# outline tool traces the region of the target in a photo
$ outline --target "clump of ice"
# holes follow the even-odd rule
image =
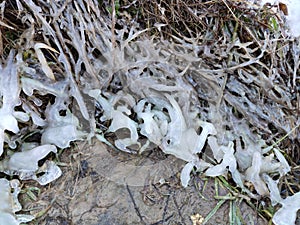
[[[262,178],[264,174],[278,173],[283,176],[290,171],[290,167],[284,158],[281,152],[274,148],[272,153],[270,148],[265,149],[262,147],[263,143],[251,141],[246,135],[242,135],[244,145],[245,149],[241,148],[238,144],[236,139],[236,144],[227,136],[228,143],[218,144],[218,133],[223,131],[217,131],[213,123],[201,120],[191,109],[192,108],[189,104],[189,95],[184,96],[182,91],[178,88],[177,93],[182,99],[182,101],[167,93],[156,94],[156,96],[146,97],[139,99],[126,98],[123,92],[112,94],[105,93],[106,98],[99,89],[90,91],[89,95],[97,100],[101,106],[103,111],[103,116],[99,117],[101,122],[107,121],[111,121],[109,126],[107,132],[115,132],[123,128],[130,131],[130,135],[125,138],[122,137],[116,140],[114,144],[119,150],[128,152],[132,145],[138,145],[140,152],[145,150],[148,144],[142,144],[138,138],[141,134],[147,138],[149,142],[159,147],[164,153],[172,155],[187,162],[181,173],[181,182],[184,187],[188,186],[191,172],[195,167],[196,171],[203,172],[208,176],[214,177],[231,173],[234,180],[242,189],[251,194],[246,188],[243,183],[248,180],[253,184],[258,194],[262,196],[269,196],[269,190],[267,186],[267,182]],[[213,156],[217,163],[212,165],[212,163],[199,158],[198,154],[202,152],[206,141],[213,152]],[[241,124],[237,123],[236,126],[238,130],[247,129]],[[137,119],[130,117],[132,112],[137,115]],[[185,114],[182,109],[188,109]],[[213,112],[212,116],[217,116]],[[197,130],[201,130],[199,135]]]
[[[30,215],[20,214],[14,214],[17,212],[21,210],[22,208],[18,200],[18,195],[20,191],[20,187],[19,182],[18,180],[13,180],[9,181],[1,177],[0,182],[0,197],[1,195],[0,202],[0,224],[3,225],[17,225],[31,221],[34,217]]]
[[[0,63],[0,157],[0,172],[12,176],[17,176],[21,180],[34,179],[42,185],[46,185],[61,176],[62,172],[55,162],[47,159],[41,166],[37,163],[51,153],[57,154],[57,147],[64,148],[69,147],[71,141],[78,140],[85,136],[85,133],[79,130],[79,121],[72,113],[68,111],[69,97],[77,95],[76,90],[72,89],[68,79],[62,81],[50,82],[45,79],[38,80],[39,75],[35,69],[28,67],[24,61],[21,53],[16,53],[13,49],[9,55],[5,64]],[[0,180],[0,224],[15,225],[32,220],[34,216],[26,215],[15,215],[16,212],[21,210],[17,197],[20,188],[16,185],[12,186],[13,181],[9,181],[4,178]],[[29,123],[32,118],[32,127],[42,133],[41,144],[36,142],[28,142],[18,139],[17,141],[13,135],[20,135],[20,123]],[[41,96],[48,94],[56,96],[54,104],[48,104],[44,119],[41,112],[35,108],[41,106],[42,102],[39,98],[34,95],[34,91]],[[21,90],[29,98],[33,100],[33,102],[28,101],[25,103],[20,96]],[[24,76],[20,76],[21,72],[36,78],[34,79]],[[66,110],[66,116],[59,115]],[[15,208],[16,204],[19,207]]]

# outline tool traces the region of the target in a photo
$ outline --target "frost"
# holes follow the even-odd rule
[[[77,140],[80,140],[86,137],[86,133],[79,130],[78,131],[79,125],[79,121],[72,113],[67,110],[65,116],[61,116],[59,115],[59,111],[57,108],[53,107],[48,111],[47,116],[48,124],[42,134],[41,143],[44,144],[54,144],[58,147],[62,148],[66,148],[70,146],[70,142]]]
[[[15,212],[20,211],[22,208],[19,202],[18,201],[18,195],[20,191],[19,183],[17,180],[13,180],[9,181],[5,179],[1,178],[0,181],[0,197],[1,195],[0,202],[0,224],[11,225],[19,225],[20,223],[27,222],[31,221],[35,217],[28,215],[24,215],[20,214],[16,215]]]
[[[255,152],[253,155],[252,161],[252,165],[247,169],[245,173],[246,179],[252,183],[259,194],[263,196],[266,196],[269,192],[265,183],[260,176],[260,174],[262,163],[262,157],[260,153],[259,152]]]
[[[44,185],[45,185],[55,180],[61,176],[62,174],[62,172],[60,168],[52,161],[46,161],[43,165],[43,166],[39,168],[36,174],[40,173],[44,175],[40,176],[33,176],[32,179],[36,180],[39,184]]]
[[[278,181],[273,180],[271,177],[266,174],[263,174],[263,178],[266,183],[267,184],[270,191],[270,198],[273,206],[280,202],[281,202],[282,198],[281,198],[279,190],[277,185],[278,183]]]
[[[30,105],[23,103],[22,106],[25,112],[19,111],[15,111],[15,107],[21,105],[20,97],[19,70],[34,72],[34,70],[28,70],[23,61],[21,55],[17,55],[14,60],[14,52],[11,51],[4,69],[0,68],[0,93],[2,97],[2,103],[0,111],[0,118],[1,116],[0,127],[1,132],[0,135],[0,156],[3,151],[3,141],[7,142],[11,148],[17,148],[16,140],[10,140],[10,136],[3,132],[7,130],[17,134],[19,133],[18,122],[28,122],[31,116],[34,123],[39,126],[44,126],[48,125],[45,120],[41,119],[41,115]],[[36,146],[29,150],[25,150],[21,152],[17,152],[9,153],[10,157],[7,157],[0,161],[0,171],[10,175],[18,175],[21,180],[31,179],[36,180],[43,185],[48,183],[59,177],[61,174],[61,170],[51,161],[46,161],[42,167],[38,167],[38,161],[46,157],[51,152],[56,152],[56,147],[52,145],[42,145],[36,147]],[[51,93],[56,96],[67,97],[63,90],[66,86],[67,82],[62,82],[58,84],[46,85],[36,79],[33,79],[22,77],[22,88],[25,94],[29,96],[33,96],[33,90],[39,90],[41,95]],[[37,98],[34,102],[38,104]],[[43,174],[41,177],[38,173]]]
[[[128,115],[125,115],[123,111],[118,111],[118,109],[112,112],[112,115],[113,117],[111,125],[108,130],[110,132],[114,132],[122,128],[128,128],[130,132],[130,138],[119,139],[115,141],[115,146],[121,150],[126,151],[128,146],[132,145],[137,144],[138,137],[137,128],[137,124],[128,117]]]
[[[200,135],[197,134],[195,129],[187,126],[187,123],[180,108],[180,107],[173,97],[167,94],[166,96],[171,105],[164,105],[168,110],[170,117],[170,122],[168,123],[167,130],[168,130],[165,136],[162,141],[162,149],[165,153],[173,155],[188,162],[194,162],[198,161],[197,153],[201,152],[202,149],[206,141],[207,136],[211,134],[217,134],[212,124],[205,122],[199,120],[197,123],[202,127],[202,131]],[[197,120],[196,118],[193,119]]]
[[[152,143],[160,147],[165,154],[170,154],[187,162],[181,173],[181,183],[185,188],[188,184],[191,172],[194,168],[199,172],[203,172],[208,176],[213,176],[225,175],[230,172],[234,181],[240,187],[251,196],[255,197],[244,185],[244,181],[250,181],[254,186],[258,194],[262,196],[267,196],[269,192],[266,182],[263,178],[264,174],[273,173],[285,174],[291,169],[279,150],[274,149],[274,153],[269,149],[263,149],[264,142],[259,141],[255,142],[250,139],[244,123],[236,123],[236,129],[242,131],[240,140],[236,140],[234,136],[228,132],[223,135],[225,142],[221,144],[218,143],[218,138],[220,134],[215,127],[213,123],[204,121],[199,119],[196,114],[191,111],[188,101],[184,101],[189,95],[181,94],[177,96],[166,93],[149,95],[151,96],[135,100],[126,95],[121,91],[116,95],[108,94],[102,94],[100,90],[93,90],[88,94],[92,97],[102,106],[103,113],[99,121],[112,121],[106,132],[115,132],[124,128],[130,131],[129,137],[125,138],[118,136],[114,143],[117,149],[128,152],[128,147],[132,145],[138,145],[140,153],[146,150]],[[213,165],[199,158],[197,154],[201,152],[206,142],[212,151],[214,158],[218,164]],[[140,134],[147,138],[146,143],[142,144],[139,139]],[[131,113],[130,108],[136,113],[136,120],[130,117]],[[108,142],[101,133],[101,140],[106,143]],[[243,141],[245,146],[241,147],[240,141]],[[201,128],[201,132],[197,134],[198,129]],[[235,140],[236,146],[234,146],[233,140]],[[165,90],[170,90],[166,86]]]
[[[37,112],[33,110],[30,106],[25,103],[24,104],[23,102],[22,107],[27,114],[31,117],[34,124],[38,126],[44,127],[47,124],[45,120],[41,118],[41,115]]]
[[[38,161],[44,158],[51,152],[55,153],[58,151],[54,145],[42,145],[26,151],[13,153],[11,157],[0,162],[0,171],[1,171],[9,175],[18,175],[21,180],[26,180],[30,179],[37,180],[42,186],[58,178],[61,174],[61,170],[54,163],[50,161],[46,161],[42,167],[38,167]],[[37,174],[42,173],[43,175],[38,177]]]
[[[119,100],[124,99],[118,96],[111,96],[107,99],[102,96],[100,90],[92,90],[89,94],[96,99],[103,109],[103,114],[100,118],[101,121],[111,120],[111,124],[108,128],[107,132],[115,132],[123,128],[127,128],[130,132],[130,138],[120,138],[115,141],[115,146],[122,151],[127,151],[127,147],[135,144],[140,146],[140,152],[144,151],[151,142],[161,147],[164,153],[173,155],[183,160],[188,162],[182,172],[181,179],[183,186],[187,186],[189,179],[189,174],[194,166],[201,171],[205,169],[211,165],[198,158],[197,153],[201,152],[208,136],[216,134],[214,126],[210,123],[202,121],[194,117],[194,114],[190,113],[190,118],[185,119],[181,108],[173,96],[166,94],[164,96],[156,97],[154,96],[140,100],[134,107],[134,101],[127,99],[128,104],[121,106]],[[198,135],[195,128],[187,126],[189,120],[195,120],[194,127],[202,127],[202,132]],[[138,121],[134,121],[129,118],[130,114],[129,107],[133,108],[137,116]],[[138,139],[139,133],[147,137],[147,142],[143,147]],[[166,112],[161,111],[165,108]],[[115,109],[114,105],[118,105]]]
[[[70,142],[81,139],[86,136],[86,133],[80,131],[80,126],[79,121],[75,115],[74,115],[68,110],[67,105],[69,101],[69,96],[67,90],[70,84],[69,80],[65,80],[58,82],[51,82],[53,83],[38,81],[40,80],[22,77],[22,89],[28,96],[32,96],[34,90],[37,90],[41,95],[52,94],[56,96],[55,103],[48,106],[45,113],[46,115],[46,120],[43,120],[40,115],[33,111],[28,105],[24,104],[23,105],[24,110],[30,114],[35,124],[41,126],[45,127],[44,131],[42,135],[42,144],[54,144],[61,148],[65,148],[70,146]],[[61,111],[65,111],[66,115],[61,117],[60,113]],[[88,115],[82,115],[88,118]]]
[[[188,186],[192,170],[214,177],[230,173],[235,183],[250,195],[256,197],[243,185],[247,181],[252,184],[259,195],[270,196],[273,205],[281,203],[283,212],[293,205],[297,207],[297,195],[282,201],[277,185],[279,180],[272,180],[270,173],[281,177],[289,172],[290,168],[282,153],[278,149],[266,148],[259,135],[255,135],[250,127],[257,127],[258,134],[262,134],[270,124],[287,133],[296,121],[293,116],[287,120],[284,111],[294,112],[294,107],[290,102],[293,93],[286,90],[296,87],[297,73],[299,57],[297,44],[293,43],[292,48],[288,50],[291,40],[282,41],[282,38],[272,39],[272,32],[262,29],[259,35],[250,35],[246,43],[237,35],[233,44],[230,37],[216,39],[217,44],[202,42],[202,38],[195,40],[191,38],[172,38],[172,42],[161,39],[141,37],[147,30],[140,30],[133,24],[114,27],[115,31],[112,38],[111,21],[102,16],[96,1],[88,1],[82,4],[63,4],[63,10],[56,11],[61,8],[60,1],[50,1],[42,6],[32,1],[17,1],[18,11],[31,10],[27,16],[19,15],[21,21],[32,26],[22,34],[18,51],[25,53],[15,56],[12,50],[5,65],[0,64],[0,156],[4,158],[0,162],[0,171],[12,176],[17,175],[21,180],[32,179],[44,185],[59,177],[62,171],[52,161],[46,160],[42,166],[38,166],[38,162],[52,152],[56,154],[56,147],[63,148],[69,147],[71,142],[93,136],[96,123],[104,126],[95,130],[97,139],[115,148],[127,152],[133,145],[140,154],[153,146],[186,162],[181,172],[181,182],[184,187]],[[295,26],[299,22],[298,1],[287,1],[289,9],[288,22],[294,35],[298,35]],[[95,99],[100,107],[99,117],[93,118],[94,108],[89,112],[79,86],[84,85],[84,93]],[[27,127],[42,134],[41,143],[22,143]],[[88,134],[82,131],[81,117],[90,122],[92,132]],[[288,77],[293,72],[293,85],[279,84],[282,78]],[[111,144],[104,136],[110,133],[116,133],[116,138]],[[211,31],[209,24],[208,31],[204,36],[210,37],[219,27],[214,25]],[[257,97],[260,88],[265,90],[262,103]],[[24,55],[34,49],[36,56],[29,59]],[[293,63],[289,64],[286,55],[294,52]],[[239,119],[232,115],[235,110],[243,114],[243,119]],[[41,40],[37,44],[35,34],[42,30]],[[155,26],[162,32],[166,24],[157,23]],[[13,213],[0,216],[0,220],[8,216],[17,220]],[[200,158],[209,151],[210,160]],[[78,106],[82,117],[72,110]],[[4,13],[5,4],[0,4],[2,17]],[[23,92],[20,98],[19,75]],[[43,102],[49,96],[56,101]],[[278,211],[275,221],[279,221],[281,211]],[[45,18],[52,11],[54,17]],[[230,24],[224,34],[229,35]],[[8,144],[6,149],[2,149],[4,142]],[[44,49],[52,51],[44,55]],[[77,105],[73,108],[72,97]],[[211,18],[211,24],[218,24]],[[247,28],[247,32],[252,31],[251,27]]]
[[[272,221],[275,225],[294,225],[296,220],[297,212],[300,208],[300,191],[295,194],[291,196],[289,196],[284,199],[281,198],[279,189],[277,185],[278,181],[274,180],[269,176],[265,174],[263,177],[267,184],[270,191],[270,198],[273,206],[277,204],[281,204],[282,206],[274,215]]]
[[[287,161],[283,155],[278,149],[274,148],[273,150],[276,156],[280,163],[279,171],[281,176],[285,175],[286,174],[291,170],[289,165]]]
[[[55,82],[56,83],[43,82],[36,79],[26,78],[28,77],[22,77],[21,80],[22,85],[22,89],[26,95],[31,96],[33,95],[33,91],[36,90],[38,90],[39,94],[44,95],[48,94],[52,94],[58,97],[68,97],[67,93],[65,91],[68,84],[68,82],[67,81]]]
[[[282,206],[274,215],[272,220],[275,225],[291,225],[295,224],[297,211],[300,209],[300,192],[298,192],[292,196],[287,197],[281,201],[280,202],[280,203]]]
[[[4,135],[5,129],[14,133],[18,133],[19,129],[17,120],[14,115],[15,112],[14,109],[15,106],[20,104],[19,101],[19,94],[20,90],[18,80],[17,65],[13,62],[14,58],[14,53],[12,50],[7,60],[7,64],[4,69],[0,68],[0,96],[2,96],[2,105],[0,109],[0,119],[1,117],[0,124],[0,157],[3,152]]]
[[[27,151],[21,152],[17,152],[12,155],[8,162],[7,169],[14,171],[24,172],[26,173],[30,172],[34,172],[38,170],[38,161],[42,159],[46,156],[51,152],[52,152],[56,153],[57,151],[55,146],[51,145],[42,145]]]
[[[222,146],[217,149],[222,149],[224,156],[223,154],[223,159],[221,163],[215,166],[208,169],[205,173],[208,176],[215,176],[224,175],[226,174],[228,169],[226,168],[229,168],[229,171],[232,172],[236,171],[237,165],[234,155],[234,151],[233,147],[234,145],[231,141],[228,146]]]
[[[127,147],[131,145],[137,144],[139,145],[138,141],[137,124],[132,120],[128,117],[130,115],[130,111],[125,107],[117,107],[117,109],[113,109],[113,104],[106,99],[104,98],[100,95],[100,91],[94,90],[89,93],[90,96],[93,97],[100,103],[104,110],[104,116],[101,117],[101,120],[107,120],[112,119],[111,125],[109,127],[108,131],[111,132],[115,132],[121,128],[125,128],[129,129],[130,133],[130,138],[126,138],[115,140],[115,144],[117,148],[123,151],[128,151]]]
[[[182,170],[181,173],[180,177],[182,186],[185,187],[187,187],[190,179],[190,174],[193,168],[194,168],[194,164],[190,162],[191,163],[187,163]]]
[[[140,101],[139,101],[135,108],[135,111],[137,114],[138,119],[142,119],[143,122],[139,126],[141,130],[140,133],[148,138],[149,141],[158,145],[162,142],[162,137],[166,135],[167,131],[168,122],[167,121],[168,117],[164,114],[151,103],[149,102],[145,99],[144,99]],[[155,107],[152,109],[150,108]]]
[[[224,151],[227,151],[222,148],[226,147],[225,148],[227,147],[218,145],[217,140],[217,138],[213,136],[209,136],[211,137],[208,137],[208,143],[213,153],[213,155],[217,162],[220,163],[220,162],[223,158],[224,154]]]

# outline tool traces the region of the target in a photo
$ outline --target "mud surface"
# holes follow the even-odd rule
[[[31,213],[46,212],[41,218],[30,224],[53,225],[71,225],[128,225],[136,224],[157,225],[164,224],[169,225],[190,224],[201,225],[201,217],[206,217],[221,200],[216,200],[216,188],[219,196],[224,196],[228,194],[227,190],[216,184],[216,179],[207,179],[195,176],[186,189],[180,185],[179,172],[183,162],[170,157],[157,159],[153,159],[152,164],[141,156],[125,154],[117,154],[95,139],[92,144],[80,144],[70,152],[65,151],[61,157],[66,166],[63,169],[63,176],[52,184],[45,188],[37,201],[30,203],[27,200],[25,208],[32,208]],[[206,224],[229,224],[230,205],[240,209],[245,224],[268,224],[257,215],[245,202],[240,199],[224,201],[222,205]],[[163,165],[164,159],[173,162],[173,167],[163,168],[156,168]],[[149,168],[142,173],[134,172],[133,167],[137,171],[144,167]],[[164,177],[159,177],[158,173],[165,171]],[[147,159],[152,158],[147,155]],[[126,171],[131,168],[130,172]],[[173,174],[169,171],[173,170]]]

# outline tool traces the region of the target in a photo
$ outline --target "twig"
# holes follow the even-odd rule
[[[172,218],[174,214],[171,215],[164,220],[165,221],[161,220],[160,221],[150,224],[151,225],[160,225],[164,222],[166,222],[171,218]]]
[[[186,224],[182,215],[178,204],[176,199],[175,195],[171,195],[173,196],[173,200],[177,210],[180,218],[181,218],[182,224],[186,225],[184,224]]]
[[[144,221],[142,216],[138,208],[134,199],[131,191],[128,185],[126,183],[126,187],[130,197],[134,206],[136,212],[141,221],[144,225],[146,225],[145,221]]]
[[[169,191],[169,193],[167,197],[166,204],[164,208],[163,214],[162,217],[162,224],[164,224],[165,220],[166,222],[165,217],[166,215],[169,202],[171,191]]]

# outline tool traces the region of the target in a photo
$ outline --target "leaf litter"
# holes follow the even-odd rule
[[[124,152],[144,152],[154,145],[166,154],[170,154],[187,162],[181,172],[181,183],[185,188],[189,185],[191,172],[195,171],[208,176],[229,176],[240,189],[254,199],[259,200],[263,197],[269,197],[272,203],[283,205],[273,217],[274,224],[293,224],[296,218],[298,193],[282,198],[278,184],[299,161],[298,149],[299,133],[297,129],[281,142],[284,150],[288,144],[293,145],[288,151],[298,159],[288,163],[285,156],[290,153],[280,150],[271,144],[299,125],[299,56],[298,51],[299,39],[285,33],[284,16],[277,12],[270,12],[256,5],[245,2],[237,3],[233,1],[223,2],[199,3],[199,8],[190,1],[182,2],[183,10],[178,11],[175,4],[158,3],[154,1],[147,6],[140,0],[129,4],[123,3],[123,9],[144,8],[142,15],[149,24],[138,23],[139,19],[131,18],[130,24],[125,18],[116,18],[105,9],[105,4],[98,1],[50,2],[46,5],[31,1],[17,1],[17,6],[21,13],[18,18],[28,27],[21,36],[19,48],[8,50],[0,68],[1,80],[1,108],[0,171],[8,175],[17,175],[20,180],[34,179],[44,186],[61,176],[61,171],[54,161],[48,160],[41,166],[37,163],[51,153],[57,154],[57,148],[69,148],[72,142],[96,136],[101,140]],[[9,208],[9,214],[3,214],[6,209],[0,211],[3,215],[1,219],[19,224],[15,211],[6,199],[4,205]],[[41,136],[40,142],[28,143],[22,138],[37,129]],[[124,128],[129,130],[129,134],[111,141],[106,136]],[[2,178],[3,190],[10,199],[9,181]],[[94,100],[102,110],[95,113],[88,103]],[[291,208],[295,211],[287,222],[282,219]],[[24,55],[33,49],[35,54],[28,58]],[[54,101],[42,102],[46,95]],[[154,19],[151,9],[156,9],[157,15]],[[263,18],[262,22],[258,19],[250,20],[253,16]],[[30,149],[22,148],[27,144],[32,144]],[[42,170],[43,176],[36,177]],[[99,124],[107,128],[101,130]]]

